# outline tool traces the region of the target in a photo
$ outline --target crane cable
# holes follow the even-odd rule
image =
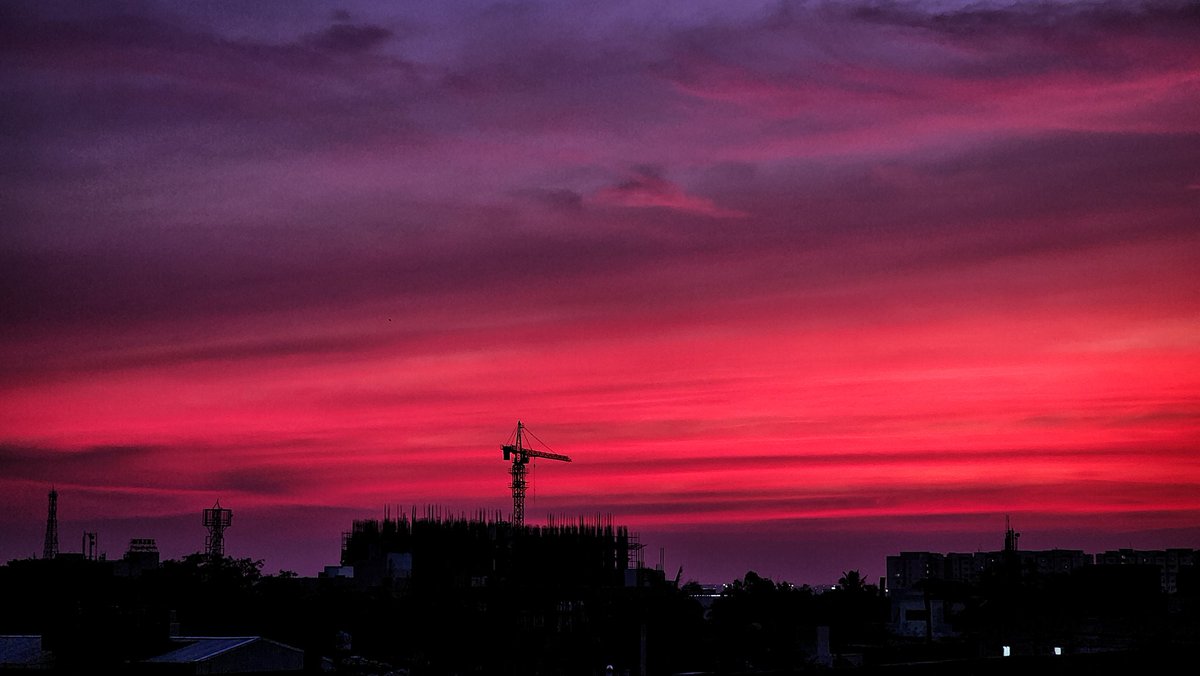
[[[551,447],[530,431],[528,427],[525,428],[526,433],[533,437],[537,441],[544,447],[546,451],[551,452],[555,452]]]
[[[533,438],[542,446],[545,451],[555,453],[557,452],[530,430],[528,426],[520,426],[524,428],[525,434]],[[517,428],[515,428],[509,436],[505,445],[514,445],[516,440]],[[531,448],[525,450],[537,450]]]

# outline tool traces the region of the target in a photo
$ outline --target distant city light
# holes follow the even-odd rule
[[[1056,645],[1053,649],[1054,654],[1057,655],[1062,655],[1062,648],[1057,646]]]
[[[1007,645],[1003,646],[1002,647],[1002,656],[1007,657],[1011,656],[1011,647]]]

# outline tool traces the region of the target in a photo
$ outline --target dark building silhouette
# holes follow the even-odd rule
[[[1150,654],[1194,645],[1198,629],[1196,605],[1186,591],[1195,569],[1195,550],[1183,549],[1141,551],[1128,549],[1093,555],[1077,550],[1059,549],[1028,551],[1017,548],[1017,534],[1009,525],[1001,551],[966,553],[904,552],[887,558],[886,592],[891,604],[890,632],[896,637],[919,641],[928,646],[956,642],[978,656],[1058,656],[1120,651]]]
[[[140,676],[170,675],[175,676],[185,676],[217,674],[250,674],[302,672],[305,666],[304,650],[258,636],[227,637],[189,636],[171,638],[170,650],[138,662],[131,672]]]
[[[53,667],[53,655],[42,648],[42,635],[0,635],[0,671],[12,673],[35,672],[45,672]]]
[[[160,556],[155,539],[151,538],[135,538],[130,540],[128,548],[122,559],[114,563],[114,575],[121,577],[136,577],[159,568],[160,564]]]
[[[1065,549],[997,551],[968,553],[902,552],[898,555],[887,557],[886,589],[890,592],[911,589],[923,580],[931,579],[977,585],[988,571],[996,570],[1006,559],[1023,574],[1048,575],[1070,573],[1086,566],[1142,566],[1158,570],[1161,592],[1171,594],[1178,590],[1178,581],[1181,574],[1185,575],[1196,566],[1197,550],[1188,548],[1170,548],[1162,550],[1139,550],[1129,549],[1111,550],[1093,555],[1082,551]]]
[[[161,562],[154,539],[133,539],[122,559],[110,561],[72,552],[8,562],[0,571],[0,667],[6,670],[49,669],[64,673],[214,673],[249,669],[347,673],[470,674],[602,674],[612,664],[614,676],[696,673],[764,674],[809,673],[818,668],[853,666],[865,673],[878,666],[895,667],[886,673],[929,673],[933,661],[947,665],[942,673],[996,673],[976,669],[1002,662],[1006,674],[1037,663],[1062,674],[1065,664],[1098,665],[1093,674],[1127,654],[1130,670],[1159,655],[1194,654],[1200,632],[1200,587],[1192,550],[1117,550],[1093,557],[1077,550],[1022,551],[1010,526],[999,551],[968,553],[905,552],[889,558],[886,595],[851,570],[834,588],[820,591],[747,573],[744,579],[716,588],[666,579],[661,568],[644,568],[639,537],[603,518],[579,519],[542,526],[515,525],[497,513],[455,517],[428,510],[355,522],[343,536],[340,564],[313,578],[262,574],[262,561],[198,554]],[[1162,587],[1168,567],[1179,590],[1168,595]],[[1095,652],[1107,653],[1105,662],[1086,661]]]
[[[541,586],[606,587],[637,586],[639,575],[643,576],[640,542],[624,528],[597,519],[561,525],[539,526],[515,525],[498,517],[480,514],[472,520],[461,517],[444,518],[431,512],[420,518],[403,514],[396,518],[353,521],[352,530],[344,534],[340,568],[328,570],[334,575],[351,576],[362,584],[376,584],[386,581],[397,585],[436,588],[486,587],[535,583]]]
[[[1017,570],[1042,574],[1068,573],[1081,567],[1095,563],[1095,557],[1080,550],[1053,549],[1049,550],[1032,550],[992,551],[968,553],[940,553],[920,551],[904,552],[886,558],[887,575],[884,588],[890,592],[908,590],[929,579],[968,584],[979,584],[988,572],[997,570],[1004,564],[1015,566]]]
[[[340,594],[389,599],[390,608],[345,624],[354,646],[371,646],[372,654],[418,668],[435,664],[447,673],[471,672],[525,674],[596,673],[607,664],[617,665],[617,673],[643,674],[685,664],[703,610],[659,570],[645,568],[638,536],[604,518],[581,519],[542,526],[516,525],[497,514],[446,517],[429,508],[422,517],[415,514],[356,521],[343,537],[341,566],[330,566],[317,582],[340,589]]]
[[[1163,550],[1141,550],[1127,549],[1109,550],[1095,556],[1096,565],[1129,565],[1152,566],[1159,571],[1160,586],[1163,592],[1173,594],[1179,590],[1179,579],[1180,573],[1194,568],[1197,560],[1196,550],[1188,548],[1170,548]]]
[[[85,531],[82,536],[81,547],[81,553],[86,560],[95,561],[98,559],[97,548],[97,532]]]

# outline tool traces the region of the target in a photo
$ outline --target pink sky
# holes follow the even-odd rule
[[[650,559],[700,581],[728,581],[748,570],[796,582],[826,583],[852,567],[875,579],[890,552],[997,549],[1010,514],[1029,548],[1200,547],[1200,26],[1200,14],[1186,2],[891,3],[440,3],[296,2],[277,9],[230,4],[15,2],[0,10],[0,200],[5,218],[0,264],[5,321],[0,325],[0,561],[40,553],[48,488],[58,487],[63,551],[94,529],[109,557],[120,557],[130,537],[155,537],[168,558],[203,547],[200,511],[218,499],[235,513],[227,550],[308,575],[337,561],[340,531],[390,505],[509,510],[506,466],[499,451],[519,419],[573,464],[537,464],[526,518],[604,514],[640,533]]]

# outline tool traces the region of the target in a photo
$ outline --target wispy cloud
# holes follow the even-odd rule
[[[665,179],[655,169],[648,167],[638,167],[626,178],[615,185],[601,189],[591,196],[592,202],[601,205],[608,205],[637,208],[663,208],[717,218],[732,218],[745,217],[745,213],[719,207],[711,200],[700,196],[687,194],[681,187]]]

